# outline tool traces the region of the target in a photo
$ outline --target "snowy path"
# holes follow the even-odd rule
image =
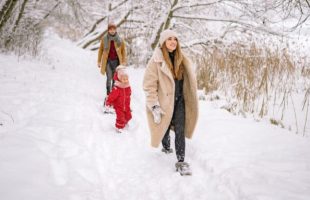
[[[144,95],[141,88],[143,69],[130,69],[130,78],[133,91],[132,101],[133,119],[129,130],[123,134],[116,134],[114,130],[115,115],[103,115],[100,108],[105,93],[104,80],[96,68],[94,53],[80,50],[68,41],[61,40],[53,36],[44,43],[49,49],[42,61],[17,60],[14,56],[0,55],[0,199],[8,200],[34,199],[69,200],[164,199],[257,200],[305,200],[310,198],[310,140],[295,135],[290,132],[268,124],[234,116],[218,108],[219,102],[200,101],[200,118],[193,140],[187,141],[187,160],[191,163],[193,170],[193,177],[181,177],[174,171],[175,155],[164,155],[157,149],[150,148],[144,108]]]

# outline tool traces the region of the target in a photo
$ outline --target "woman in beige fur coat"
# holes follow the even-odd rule
[[[144,75],[143,88],[146,94],[146,106],[148,122],[151,135],[151,145],[154,147],[158,147],[162,143],[162,151],[166,154],[174,152],[170,147],[170,129],[173,129],[175,133],[175,147],[177,159],[176,168],[182,175],[191,175],[189,164],[184,161],[185,157],[185,138],[192,138],[198,117],[198,109],[197,86],[196,79],[193,71],[193,67],[189,59],[182,52],[178,39],[177,33],[171,30],[166,30],[161,33],[159,41],[160,46],[156,48],[148,64]]]

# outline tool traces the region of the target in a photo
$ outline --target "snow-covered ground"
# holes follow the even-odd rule
[[[144,97],[142,89],[142,81],[144,70],[131,68],[129,72],[133,92],[132,101],[133,119],[128,130],[122,134],[116,134],[114,130],[115,115],[104,115],[100,110],[105,92],[105,78],[101,76],[96,65],[96,53],[82,50],[50,33],[44,43],[44,53],[40,60],[20,59],[11,55],[0,55],[0,200],[7,200],[100,200],[136,199],[147,200],[167,199],[172,200],[186,199],[221,200],[308,200],[310,196],[310,137],[302,137],[267,123],[232,115],[220,108],[218,101],[200,101],[200,114],[199,121],[193,140],[187,140],[186,160],[192,165],[193,177],[183,177],[174,171],[175,155],[165,155],[158,149],[151,148],[149,134],[146,123]]]

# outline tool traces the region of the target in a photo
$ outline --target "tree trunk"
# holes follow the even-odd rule
[[[11,17],[13,10],[18,0],[7,0],[0,11],[0,33],[1,31],[10,17]]]
[[[160,36],[160,33],[164,30],[168,29],[170,26],[171,18],[172,20],[174,10],[172,9],[178,4],[178,0],[174,0],[173,4],[172,4],[167,17],[165,21],[163,22],[162,23],[157,31],[155,39],[151,45],[152,49],[154,50],[158,44]]]
[[[18,16],[17,20],[15,22],[12,32],[15,32],[16,28],[18,27],[19,23],[23,16],[26,5],[28,1],[29,0],[24,0],[24,2],[23,2],[20,10]]]
[[[16,30],[23,16],[26,5],[28,1],[29,0],[24,0],[22,4],[21,9],[20,8],[19,13],[17,18],[15,22],[12,30],[10,35],[9,36],[6,40],[4,45],[6,46],[4,47],[8,47],[9,44],[12,40],[13,39],[12,36]]]
[[[159,41],[160,34],[162,31],[165,23],[163,22],[160,26],[158,30],[157,31],[155,39],[151,45],[152,49],[154,50],[156,47]]]

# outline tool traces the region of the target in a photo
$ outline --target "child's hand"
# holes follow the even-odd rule
[[[105,105],[104,109],[105,111],[103,112],[110,113],[111,112],[113,108],[109,105]]]

